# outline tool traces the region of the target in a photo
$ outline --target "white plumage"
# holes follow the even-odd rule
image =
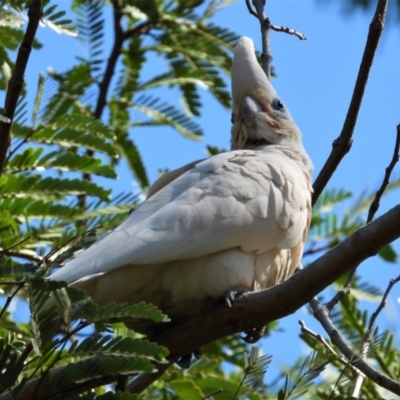
[[[310,174],[312,165],[302,146],[300,132],[256,61],[252,41],[242,37],[237,47],[233,64],[232,79],[234,107],[234,125],[232,131],[232,151],[194,162],[164,175],[149,189],[149,197],[113,232],[52,275],[50,279],[63,280],[86,291],[97,303],[124,302],[134,303],[145,301],[159,306],[171,316],[192,313],[202,307],[208,297],[219,298],[232,287],[243,286],[251,291],[270,287],[288,278],[300,262],[310,221],[311,201],[311,185]]]

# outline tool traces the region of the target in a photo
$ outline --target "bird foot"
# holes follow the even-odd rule
[[[302,263],[299,263],[299,264],[294,271],[293,274],[295,274],[301,271],[302,269],[303,271],[303,267]]]
[[[201,349],[197,349],[192,353],[187,354],[175,360],[176,364],[183,369],[189,369],[191,365],[191,361],[193,357],[193,355],[196,359],[200,359],[202,356],[202,351]]]
[[[265,331],[265,327],[253,328],[252,330],[244,332],[247,335],[241,337],[246,343],[253,344],[257,342],[257,341],[261,339]]]
[[[225,292],[225,301],[228,306],[228,307],[232,307],[232,303],[239,297],[243,294],[249,292],[249,289],[244,286],[239,285],[233,287]]]

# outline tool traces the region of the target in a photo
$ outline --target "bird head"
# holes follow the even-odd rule
[[[233,150],[247,148],[251,149],[263,145],[280,145],[288,147],[299,153],[306,165],[312,168],[311,162],[302,145],[301,132],[293,120],[287,108],[280,99],[258,62],[256,58],[253,41],[249,38],[243,36],[238,42],[233,59],[232,74],[232,88],[233,106],[232,123],[233,121],[231,144]]]

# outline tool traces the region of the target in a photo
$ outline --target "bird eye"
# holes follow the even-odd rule
[[[280,99],[274,99],[272,103],[272,107],[276,110],[279,111],[284,111],[285,109],[284,105]]]

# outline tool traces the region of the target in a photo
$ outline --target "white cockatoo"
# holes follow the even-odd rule
[[[232,71],[233,116],[232,151],[194,162],[163,175],[149,190],[147,199],[134,210],[123,223],[98,243],[88,249],[49,277],[53,280],[61,280],[86,292],[96,303],[103,305],[113,302],[137,303],[143,301],[156,305],[173,319],[193,314],[204,306],[208,298],[221,298],[236,291],[255,291],[273,286],[287,279],[299,265],[310,222],[311,208],[311,178],[312,164],[302,145],[301,134],[288,111],[277,95],[257,61],[252,40],[243,36],[236,47]]]

